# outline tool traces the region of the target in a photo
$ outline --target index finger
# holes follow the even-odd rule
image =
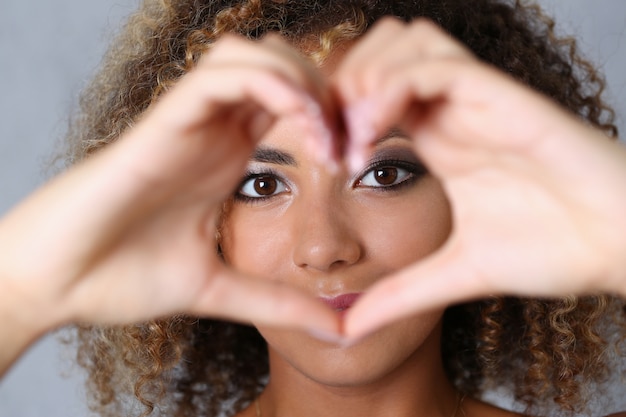
[[[248,277],[225,268],[221,273],[212,278],[211,284],[199,295],[193,307],[193,313],[218,317],[241,322],[298,329],[302,329],[316,336],[337,341],[341,340],[340,332],[341,328],[338,315],[326,305],[299,290],[273,282]]]

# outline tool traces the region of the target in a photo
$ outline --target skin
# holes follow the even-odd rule
[[[326,297],[363,292],[383,277],[427,255],[444,242],[450,230],[450,217],[446,198],[437,181],[431,176],[422,174],[408,138],[392,137],[379,144],[372,156],[374,160],[401,160],[417,165],[415,174],[398,164],[389,168],[399,177],[396,188],[385,188],[376,182],[370,168],[354,175],[342,170],[336,176],[310,156],[303,142],[295,139],[303,135],[297,125],[284,123],[271,131],[260,143],[260,148],[284,154],[293,159],[291,164],[252,161],[247,170],[255,174],[273,173],[275,180],[286,185],[269,196],[252,201],[236,198],[230,206],[222,232],[221,246],[226,262],[242,272],[303,289],[314,297]],[[282,330],[266,326],[257,326],[270,345],[271,381],[265,393],[264,415],[357,415],[371,409],[374,398],[381,415],[389,412],[392,403],[397,415],[403,415],[416,404],[431,415],[443,414],[454,402],[455,392],[445,379],[439,356],[440,320],[444,310],[438,309],[393,324],[348,347],[320,341],[305,333]],[[408,387],[431,395],[436,392],[445,405],[422,402],[414,395],[410,405],[396,400],[407,395]],[[242,189],[262,198],[251,186],[255,180],[253,176]],[[317,404],[324,409],[302,409],[303,405]],[[351,403],[344,401],[348,392],[356,400]],[[300,403],[300,392],[306,393],[308,400]],[[320,401],[315,400],[311,393],[319,393]],[[367,397],[366,392],[381,394]]]
[[[250,322],[269,329],[277,326],[296,328],[353,343],[391,322],[442,309],[452,303],[492,294],[551,296],[608,291],[626,296],[626,217],[626,151],[545,98],[483,63],[433,25],[421,20],[408,25],[390,20],[380,22],[342,58],[331,78],[317,71],[282,41],[271,37],[257,44],[229,37],[220,40],[201,62],[145,114],[120,140],[42,187],[0,220],[0,374],[4,373],[23,351],[45,332],[68,323],[129,323],[180,312]],[[294,119],[303,126],[305,147],[315,160],[336,167],[344,161],[357,172],[374,142],[392,126],[400,126],[410,139],[411,147],[437,179],[449,203],[453,226],[446,240],[432,252],[401,269],[377,270],[370,290],[342,317],[311,297],[310,289],[256,278],[224,265],[215,253],[215,226],[224,202],[233,194],[255,144],[273,127]],[[402,360],[406,345],[380,361],[374,380]],[[339,376],[321,368],[318,382],[340,377],[361,383],[358,360],[348,373]],[[314,185],[326,200],[336,191],[321,178]],[[375,334],[353,349],[364,352],[379,339]],[[346,153],[335,152],[344,146],[340,119],[348,126]],[[410,343],[427,345],[426,329]],[[280,332],[265,331],[269,339],[283,340]],[[341,200],[340,213],[358,201]],[[310,221],[330,222],[328,211]],[[287,336],[284,357],[291,355]]]
[[[3,321],[0,336],[5,343],[0,351],[0,376],[39,336],[59,326],[75,322],[109,324],[129,323],[182,312],[248,322],[253,318],[259,322],[337,335],[341,326],[337,316],[328,307],[294,289],[251,278],[225,266],[215,251],[215,226],[224,200],[232,194],[253,146],[277,119],[297,116],[306,120],[332,119],[324,113],[337,113],[328,97],[328,89],[315,83],[302,62],[293,61],[292,52],[284,43],[269,39],[256,46],[227,36],[177,86],[146,113],[136,127],[107,148],[43,186],[0,220],[0,317]],[[232,46],[245,53],[246,61],[230,54]],[[314,141],[321,147],[321,141],[316,135],[307,135]],[[37,263],[32,262],[32,253],[40,254]],[[59,239],[76,244],[59,245]]]
[[[393,320],[447,303],[471,300],[490,294],[508,294],[534,296],[556,296],[604,291],[624,295],[626,263],[622,248],[626,247],[626,219],[621,213],[626,203],[626,153],[623,147],[581,123],[554,103],[527,89],[495,69],[477,61],[467,49],[448,38],[430,22],[418,22],[407,26],[391,19],[383,21],[358,44],[345,59],[334,78],[352,139],[350,154],[356,163],[379,132],[389,125],[399,125],[412,137],[415,151],[440,181],[450,202],[454,227],[446,243],[435,253],[379,283],[347,314],[345,332],[355,338]],[[410,57],[401,51],[414,51]]]
[[[248,165],[242,185],[228,206],[221,232],[220,246],[226,263],[246,274],[298,288],[317,298],[364,292],[384,277],[431,254],[447,240],[452,226],[450,209],[446,196],[438,181],[427,172],[415,155],[411,139],[396,131],[390,132],[377,140],[364,167],[352,173],[343,164],[337,172],[317,160],[301,138],[308,133],[297,121],[285,120],[274,127],[260,142]],[[337,417],[360,416],[450,416],[455,410],[459,394],[446,378],[440,354],[441,322],[444,308],[437,308],[395,322],[348,346],[320,340],[306,333],[256,325],[268,344],[270,367],[270,380],[259,401],[263,416],[320,416]],[[513,414],[474,400],[464,398],[462,411],[467,415],[506,416]],[[320,71],[330,76],[346,52],[342,49],[334,52]],[[390,184],[374,176],[381,168],[397,178]],[[256,415],[256,405],[252,404],[240,417]]]

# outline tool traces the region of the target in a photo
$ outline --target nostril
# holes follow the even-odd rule
[[[303,240],[295,247],[294,260],[299,267],[309,268],[324,271],[328,271],[356,263],[361,256],[362,250],[357,240],[351,239],[349,242],[346,238],[342,241],[332,239],[324,243],[315,244],[310,241]]]

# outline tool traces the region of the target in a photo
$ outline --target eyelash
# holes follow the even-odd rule
[[[399,159],[380,159],[382,160],[373,161],[362,173],[355,182],[354,188],[360,187],[368,188],[382,192],[389,192],[396,191],[406,186],[410,185],[428,173],[427,169],[422,164]],[[406,177],[396,184],[374,186],[362,185],[363,181],[368,175],[384,168],[390,168],[399,169],[407,171]]]
[[[354,183],[353,188],[367,188],[382,192],[391,192],[396,191],[406,186],[410,185],[428,173],[427,169],[419,163],[415,163],[397,159],[385,159],[383,160],[373,161],[358,177]],[[279,174],[271,169],[265,169],[261,172],[249,172],[244,175],[244,178],[241,182],[237,191],[234,195],[235,200],[247,203],[260,203],[268,199],[273,198],[285,191],[290,190],[285,181],[281,179]],[[396,184],[375,186],[361,185],[365,177],[375,171],[384,168],[390,168],[401,169],[407,171],[406,177]],[[284,189],[277,194],[273,193],[266,196],[260,196],[254,197],[243,193],[242,189],[247,186],[249,182],[264,177],[275,180]]]
[[[264,177],[270,178],[282,184],[285,189],[289,189],[285,182],[281,179],[279,174],[273,170],[268,168],[261,171],[253,172],[247,172],[244,177],[234,195],[234,200],[249,203],[260,203],[268,199],[276,196],[278,194],[273,194],[266,196],[253,197],[242,193],[242,189],[246,186],[246,184],[253,180]]]

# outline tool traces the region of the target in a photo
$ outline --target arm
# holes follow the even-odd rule
[[[407,25],[389,19],[376,27],[350,52],[334,81],[346,106],[347,125],[350,129],[352,159],[359,160],[371,140],[390,126],[400,126],[412,137],[415,151],[444,188],[451,205],[453,230],[441,248],[430,256],[378,283],[347,314],[346,333],[357,337],[395,319],[421,311],[493,295],[544,296],[549,297],[607,292],[626,296],[626,148],[588,126],[552,101],[475,58],[466,48],[446,35],[432,23],[421,21]],[[413,50],[415,59],[408,59],[403,51]]]
[[[180,313],[297,328],[335,334],[340,330],[337,316],[328,307],[299,291],[235,272],[223,264],[216,251],[215,232],[224,202],[236,188],[255,143],[277,119],[296,116],[312,119],[309,126],[332,125],[329,114],[315,109],[330,110],[328,89],[314,88],[307,61],[298,59],[285,43],[272,38],[255,44],[227,36],[214,45],[211,52],[168,93],[159,100],[129,132],[105,149],[43,186],[0,220],[0,372],[4,372],[31,343],[47,331],[69,323],[124,324]],[[321,139],[315,130],[306,138],[318,144]]]
[[[2,341],[0,348],[0,377],[1,379],[13,364],[29,347],[34,342],[45,333],[45,329],[35,325],[33,321],[28,319],[25,308],[28,304],[26,300],[22,300],[15,294],[0,281],[0,341]]]

